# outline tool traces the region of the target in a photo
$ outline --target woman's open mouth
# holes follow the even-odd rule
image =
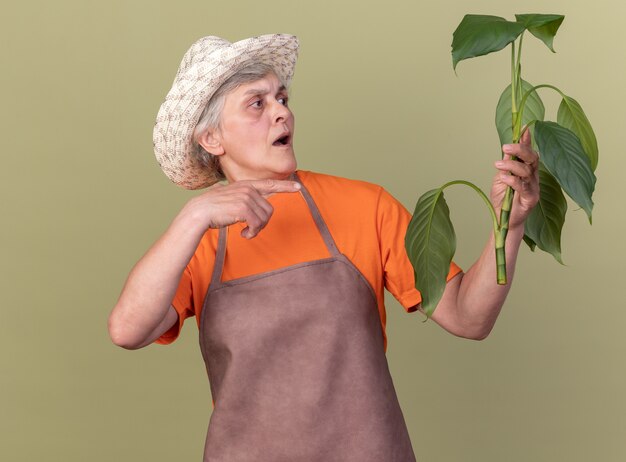
[[[277,139],[273,144],[273,146],[278,146],[278,147],[282,146],[286,146],[290,145],[291,140],[291,136],[288,134]]]

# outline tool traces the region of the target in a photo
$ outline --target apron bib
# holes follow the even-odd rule
[[[406,426],[393,385],[383,347],[383,338],[375,294],[365,277],[338,249],[309,192],[294,173],[293,179],[301,183],[301,191],[331,256],[225,282],[221,281],[226,251],[227,228],[220,228],[214,270],[201,315],[199,339],[215,405],[209,422],[203,462],[414,462],[415,458]]]

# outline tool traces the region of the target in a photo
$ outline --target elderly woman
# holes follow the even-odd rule
[[[296,169],[293,146],[294,118],[288,103],[288,90],[296,60],[298,43],[294,36],[278,34],[250,38],[233,44],[216,37],[205,37],[194,44],[184,57],[173,86],[159,112],[154,132],[155,154],[168,178],[188,189],[210,188],[184,205],[167,230],[133,268],[108,321],[113,343],[132,350],[154,343],[167,344],[175,340],[186,317],[196,317],[214,405],[205,444],[204,461],[359,461],[415,461],[414,454],[386,361],[384,287],[410,312],[419,310],[421,298],[414,286],[413,271],[404,249],[404,235],[411,217],[405,208],[380,186]],[[491,331],[510,286],[496,286],[492,237],[479,259],[465,274],[452,262],[445,293],[432,319],[454,335],[483,340]],[[508,273],[512,275],[526,217],[538,200],[537,156],[527,135],[519,145],[506,145],[492,188],[492,201],[500,205],[507,184],[516,190],[506,250]],[[513,154],[523,162],[509,160]]]

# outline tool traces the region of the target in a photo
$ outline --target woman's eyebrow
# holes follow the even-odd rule
[[[269,93],[269,89],[254,89],[254,88],[246,91],[243,95],[245,97],[252,94],[257,95],[264,95]],[[281,85],[276,93],[280,93],[286,91],[286,87],[283,85]]]

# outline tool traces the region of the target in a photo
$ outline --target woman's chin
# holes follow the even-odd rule
[[[229,183],[245,180],[256,180],[269,179],[286,180],[297,168],[297,162],[294,156],[289,157],[280,162],[276,162],[272,165],[265,168],[261,168],[254,170],[243,170],[232,172],[225,169],[225,174]]]
[[[285,158],[284,161],[279,164],[276,169],[276,174],[282,176],[280,177],[286,178],[294,172],[297,168],[297,161],[294,154],[290,156]]]

